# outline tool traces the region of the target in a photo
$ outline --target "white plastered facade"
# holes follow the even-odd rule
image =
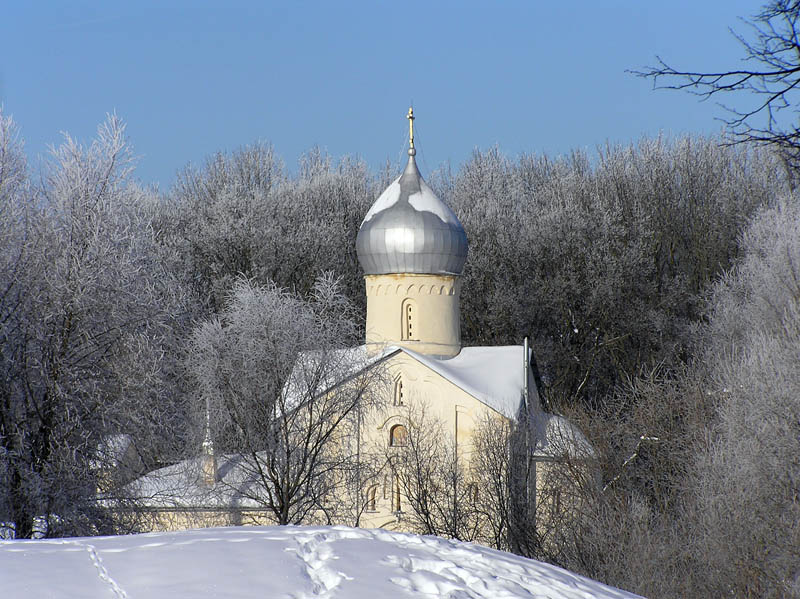
[[[407,451],[405,447],[392,447],[392,430],[400,425],[415,430],[409,420],[422,417],[426,423],[436,422],[440,429],[452,440],[459,459],[468,465],[472,451],[472,437],[477,425],[487,418],[506,418],[502,414],[479,399],[462,387],[458,379],[453,380],[430,367],[430,359],[421,362],[418,355],[400,350],[390,355],[383,363],[390,382],[389,391],[381,407],[368,415],[362,430],[364,446],[380,449],[388,453]],[[365,508],[361,516],[361,526],[372,528],[387,528],[400,531],[409,530],[408,524],[404,521],[409,509],[406,498],[393,487],[396,483],[390,470],[384,470],[375,480],[365,481],[364,488]],[[398,386],[402,386],[402,400],[398,401]]]
[[[420,274],[365,275],[365,284],[367,301],[366,340],[369,351],[376,353],[388,344],[406,347],[420,353],[442,357],[452,357],[458,354],[461,348],[460,331],[460,278],[454,275]]]

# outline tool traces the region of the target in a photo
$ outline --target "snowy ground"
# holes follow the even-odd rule
[[[96,598],[117,599],[287,598],[297,599],[326,598],[444,597],[453,599],[504,598],[572,598],[631,599],[633,595],[548,565],[482,547],[430,537],[343,527],[233,527],[127,536],[0,542],[0,596],[7,598]]]

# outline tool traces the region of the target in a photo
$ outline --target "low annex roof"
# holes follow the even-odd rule
[[[596,457],[596,453],[593,447],[581,430],[564,417],[556,414],[543,414],[535,422],[535,432],[536,444],[534,448],[534,458],[545,460],[561,459],[566,456],[573,459],[582,460],[592,459]]]
[[[211,488],[200,481],[201,466],[199,458],[191,458],[178,463],[155,470],[133,481],[127,488],[132,495],[149,507],[154,508],[226,508],[237,507],[242,509],[263,507],[263,503],[255,500],[259,494],[259,486],[251,466],[243,456],[235,454],[217,456],[217,483]]]

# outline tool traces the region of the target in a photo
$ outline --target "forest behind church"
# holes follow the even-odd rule
[[[527,554],[647,596],[800,596],[800,262],[800,209],[796,173],[767,149],[720,145],[720,139],[692,137],[649,139],[556,157],[536,155],[507,156],[498,148],[477,152],[455,171],[448,166],[422,175],[462,221],[470,244],[461,297],[463,345],[511,345],[531,337],[544,409],[577,422],[596,450],[598,484],[580,486],[581,510]],[[186,372],[197,327],[224,312],[243,277],[253,285],[275,285],[294,301],[309,300],[322,273],[332,273],[358,327],[343,330],[347,346],[362,342],[365,299],[355,248],[356,232],[372,202],[401,169],[396,164],[374,173],[356,157],[335,158],[312,148],[292,173],[268,143],[210,156],[202,166],[187,166],[166,193],[139,185],[122,121],[111,115],[87,147],[66,136],[43,165],[26,165],[21,134],[10,115],[0,116],[0,521],[15,522],[18,537],[31,535],[35,514],[59,515],[51,534],[94,534],[118,530],[95,498],[97,448],[110,434],[132,434],[149,469],[197,454],[203,429],[196,415],[196,380]]]

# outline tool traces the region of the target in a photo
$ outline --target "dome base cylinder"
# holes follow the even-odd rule
[[[398,345],[423,354],[444,358],[456,356],[461,351],[460,332],[460,277],[452,275],[404,274],[365,275],[367,302],[366,341],[369,352],[376,353],[390,345]]]

